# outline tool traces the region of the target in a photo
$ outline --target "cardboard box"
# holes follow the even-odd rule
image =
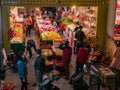
[[[116,74],[113,72],[108,68],[100,68],[100,78],[103,85],[108,86],[114,86],[115,84]]]

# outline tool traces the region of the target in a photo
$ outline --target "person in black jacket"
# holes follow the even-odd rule
[[[80,25],[77,29],[77,31],[75,33],[75,38],[76,42],[75,43],[75,47],[78,49],[73,53],[77,53],[79,49],[79,48],[84,46],[84,40],[86,37],[83,31],[82,32],[83,26]]]
[[[43,75],[45,71],[45,60],[43,56],[41,56],[42,51],[40,50],[42,49],[37,49],[37,53],[38,55],[35,60],[34,65],[35,74],[37,83],[38,85],[42,83]]]
[[[29,58],[33,57],[32,56],[32,52],[31,48],[33,47],[36,52],[36,48],[35,41],[31,39],[30,38],[27,42],[27,50],[29,53]]]

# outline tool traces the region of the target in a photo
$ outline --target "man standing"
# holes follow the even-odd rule
[[[76,51],[75,53],[77,53],[79,49],[79,48],[84,46],[84,39],[86,38],[84,32],[82,31],[83,27],[83,26],[80,25],[77,29],[78,29],[75,33],[76,44],[75,45],[77,46],[75,46],[77,50]]]
[[[38,57],[37,55],[36,59],[34,63],[34,67],[36,79],[38,86],[41,85],[43,77],[43,75],[45,71],[45,60],[41,55],[42,52],[41,49],[38,49],[37,51]]]
[[[32,52],[31,48],[33,47],[36,53],[36,48],[35,41],[31,39],[30,38],[27,42],[27,50],[29,53],[29,58],[33,57],[32,56]]]
[[[32,19],[30,15],[28,15],[26,19],[26,29],[27,27],[26,32],[26,36],[29,35],[30,37],[32,26]]]

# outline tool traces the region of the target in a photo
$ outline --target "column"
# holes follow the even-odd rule
[[[107,24],[108,10],[108,6],[106,5],[102,5],[104,6],[99,6],[98,9],[97,22],[97,32],[96,32],[98,40],[97,44],[97,48],[101,50],[104,50],[105,44],[105,40],[106,32]]]
[[[2,66],[3,61],[2,56],[2,15],[1,8],[1,4],[0,6],[0,64],[1,62],[0,66],[0,70],[4,69],[3,68],[3,64]]]
[[[10,39],[8,35],[8,32],[10,28],[10,24],[9,11],[9,6],[3,5],[2,6],[2,22],[3,32],[2,30],[3,38],[3,47],[7,50],[11,49],[10,48]]]
[[[117,0],[109,0],[109,10],[108,15],[107,28],[107,34],[108,36],[113,38],[114,36],[114,28],[115,24],[116,10]]]

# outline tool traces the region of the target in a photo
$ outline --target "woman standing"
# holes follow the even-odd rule
[[[27,90],[27,73],[28,75],[27,68],[26,59],[25,55],[23,51],[22,51],[18,53],[18,59],[17,64],[18,70],[18,74],[21,81],[22,86],[21,84],[21,90]]]
[[[62,58],[65,70],[65,79],[67,79],[68,81],[69,77],[69,64],[71,60],[72,52],[72,48],[73,47],[69,46],[69,41],[65,41],[65,43],[60,45],[59,48],[63,50],[63,54]]]

